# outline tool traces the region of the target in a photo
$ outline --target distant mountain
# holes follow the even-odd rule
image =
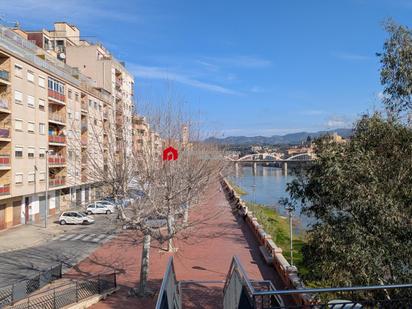
[[[243,136],[231,136],[223,138],[219,138],[211,137],[204,141],[217,144],[236,145],[264,145],[287,144],[299,144],[306,140],[309,135],[313,139],[327,134],[331,134],[335,132],[342,137],[347,138],[352,134],[352,129],[341,128],[341,129],[330,130],[326,131],[310,132],[303,132],[293,133],[282,135],[274,135],[270,137],[260,136],[249,137]]]

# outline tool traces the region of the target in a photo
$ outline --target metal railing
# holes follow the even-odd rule
[[[167,267],[163,278],[156,305],[156,309],[182,309],[181,300],[181,294],[179,288],[178,282],[176,279],[175,269],[174,268],[173,257],[170,257],[168,261]]]
[[[39,274],[28,279],[11,285],[5,286],[0,288],[0,308],[6,305],[15,303],[25,298],[30,294],[46,285],[54,280],[58,279],[62,277],[62,263],[50,268],[50,269],[40,272]]]
[[[10,195],[10,184],[2,184],[4,185],[0,185],[0,196]]]
[[[7,99],[3,97],[4,98],[0,98],[0,108],[3,109],[9,110],[9,104],[8,99]]]
[[[49,135],[49,142],[52,143],[56,143],[65,144],[66,142],[66,137],[62,135]]]
[[[9,138],[10,136],[10,129],[8,128],[0,128],[0,137],[3,138]]]
[[[224,296],[224,309],[245,308],[249,308],[253,309],[258,308],[264,309],[287,308],[334,308],[338,309],[347,308],[412,308],[412,284],[381,285],[327,288],[276,290],[270,281],[252,281],[248,277],[237,257],[234,257],[227,277],[223,292]],[[298,295],[306,295],[308,300],[304,303],[296,303],[296,298],[292,297]],[[288,301],[296,304],[291,305],[286,305],[284,297],[290,298]]]
[[[10,154],[0,154],[0,166],[10,166]]]
[[[53,178],[50,178],[49,181],[49,186],[52,187],[62,186],[65,185],[65,179],[66,181],[65,177],[57,177]]]
[[[9,309],[41,309],[45,308],[56,309],[65,307],[72,304],[78,303],[83,300],[94,295],[107,293],[117,288],[116,277],[116,273],[110,273],[112,274],[98,275],[97,277],[84,280],[80,280],[59,286],[57,286],[52,289],[30,295],[30,296],[13,306],[9,307]]]

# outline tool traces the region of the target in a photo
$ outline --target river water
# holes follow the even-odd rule
[[[247,201],[265,205],[269,207],[274,208],[283,216],[287,216],[287,212],[282,205],[279,205],[279,198],[288,197],[286,190],[287,183],[296,178],[289,170],[289,175],[284,175],[281,168],[257,165],[255,171],[253,166],[243,165],[239,164],[237,169],[234,169],[231,179],[233,182],[248,193],[241,198]],[[310,219],[301,214],[301,205],[298,204],[294,213],[294,220],[298,220],[302,229],[306,229],[310,223]]]

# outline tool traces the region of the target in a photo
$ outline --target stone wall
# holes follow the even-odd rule
[[[277,246],[276,245],[269,234],[265,232],[263,226],[259,224],[257,218],[253,216],[252,212],[248,211],[246,205],[231,186],[225,178],[221,177],[221,185],[232,208],[237,211],[240,215],[245,216],[245,221],[255,236],[260,245],[265,247],[267,255],[270,256],[273,261],[273,266],[282,279],[286,288],[291,289],[303,289],[305,287],[301,279],[298,275],[297,269],[295,266],[291,266],[282,253],[282,249]],[[307,294],[293,294],[293,297],[297,304],[306,305],[311,303],[310,299],[312,298]]]

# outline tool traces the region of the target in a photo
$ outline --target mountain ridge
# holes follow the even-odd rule
[[[269,137],[263,136],[254,136],[250,137],[246,136],[229,136],[224,138],[220,138],[212,137],[206,139],[205,142],[213,143],[217,144],[236,145],[263,145],[286,144],[299,144],[305,141],[309,135],[313,139],[325,135],[329,134],[336,133],[344,138],[348,138],[352,133],[354,129],[340,128],[339,129],[318,131],[316,132],[308,132],[304,131],[282,135],[274,135]]]

